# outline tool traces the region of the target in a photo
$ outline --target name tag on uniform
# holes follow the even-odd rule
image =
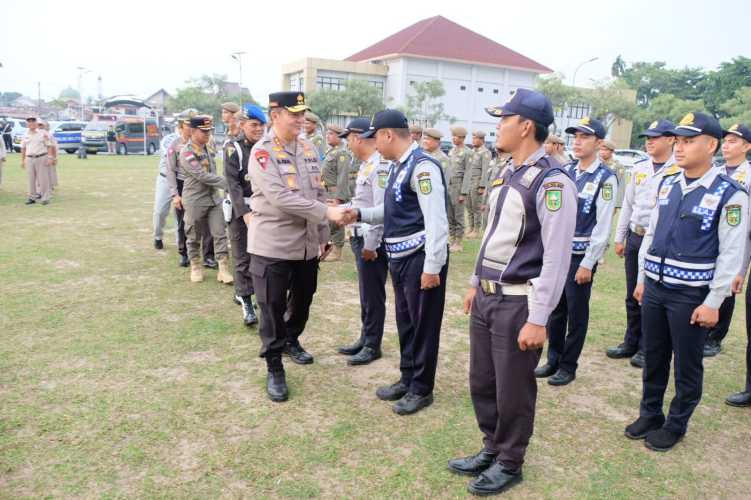
[[[597,188],[596,184],[595,184],[591,182],[587,182],[584,186],[581,193],[580,192],[579,197],[584,198],[588,198],[594,196],[595,193]]]
[[[704,209],[711,210],[715,210],[718,208],[721,197],[716,195],[710,194],[705,194],[702,198],[700,202],[699,207]]]

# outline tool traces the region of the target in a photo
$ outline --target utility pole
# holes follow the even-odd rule
[[[37,81],[38,85],[37,84],[38,89],[37,110],[37,115],[41,116],[41,82]]]
[[[237,61],[239,65],[239,82],[240,92],[241,98],[243,92],[242,87],[243,89],[242,70],[242,56],[247,53],[243,51],[239,51],[231,54],[230,53],[231,57]]]

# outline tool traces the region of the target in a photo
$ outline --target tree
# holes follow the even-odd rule
[[[18,92],[2,92],[0,95],[0,105],[6,106],[10,106],[12,102],[22,96],[22,94]]]
[[[582,101],[582,96],[578,89],[570,86],[563,83],[563,76],[558,73],[547,76],[541,77],[538,82],[538,90],[546,96],[551,102],[556,113],[558,113],[568,105],[574,104]]]
[[[186,86],[178,89],[174,97],[170,98],[166,104],[166,110],[175,113],[187,108],[193,108],[204,114],[212,115],[216,122],[221,117],[221,103],[228,101],[235,101],[239,103],[251,102],[255,103],[251,95],[243,96],[226,93],[226,75],[204,75],[187,81]]]
[[[310,93],[307,100],[313,111],[325,122],[329,121],[333,116],[342,115],[348,115],[362,117],[371,116],[384,108],[383,94],[382,90],[361,79],[350,79],[343,90],[321,89]]]
[[[332,117],[346,112],[344,92],[330,89],[321,89],[310,93],[307,97],[307,102],[313,112],[317,114],[324,123],[328,122]]]
[[[740,123],[748,125],[751,124],[751,86],[736,89],[734,96],[722,104],[720,108],[725,115],[721,120],[723,127],[728,127],[736,123]]]
[[[716,71],[709,72],[703,84],[703,97],[710,111],[721,116],[725,116],[725,112],[723,108],[724,103],[734,98],[737,91],[745,87],[751,87],[751,59],[742,56],[733,59],[731,62],[723,62]]]
[[[592,90],[585,91],[583,98],[591,107],[591,115],[603,121],[603,123],[608,130],[618,119],[628,120],[632,120],[636,111],[636,104],[634,98],[634,91],[628,88],[626,84],[619,80],[597,82]]]
[[[431,127],[441,120],[447,120],[452,123],[455,119],[444,112],[444,105],[439,99],[446,93],[443,84],[440,80],[432,80],[430,81],[412,83],[412,92],[407,97],[407,103],[404,110],[405,114],[409,120],[418,121],[426,126]]]
[[[650,103],[648,107],[638,107],[634,115],[634,125],[632,135],[632,144],[636,144],[640,142],[638,135],[645,129],[655,120],[664,118],[672,121],[676,123],[682,119],[687,113],[692,112],[701,111],[705,109],[705,103],[701,100],[689,100],[680,98],[670,94],[666,94],[655,97]]]
[[[706,74],[701,68],[686,68],[678,70],[666,68],[666,62],[637,62],[625,68],[621,77],[629,87],[637,92],[637,103],[641,106],[648,106],[651,100],[662,94],[670,94],[683,99],[695,100],[702,97],[703,84]]]
[[[626,68],[626,64],[621,55],[618,55],[611,67],[611,76],[614,78],[618,78],[622,77],[625,72]]]

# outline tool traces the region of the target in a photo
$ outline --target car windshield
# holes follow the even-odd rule
[[[109,122],[89,122],[86,126],[85,131],[107,131],[111,125]]]

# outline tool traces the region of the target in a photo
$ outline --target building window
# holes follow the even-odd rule
[[[409,84],[413,86],[414,86],[416,82],[414,81],[410,81]]]
[[[467,90],[466,89],[466,86],[462,85],[461,87],[460,85],[460,90],[463,91]]]
[[[324,76],[318,76],[316,81],[318,90],[324,89],[340,91],[345,89],[346,85],[346,79],[344,78]]]
[[[368,83],[374,87],[375,87],[383,91],[384,87],[384,82],[380,81],[369,81]]]
[[[497,89],[493,89],[493,94],[499,94],[499,90]]]
[[[590,106],[583,104],[573,105],[569,106],[568,113],[568,118],[572,118],[577,119],[583,118],[589,114],[590,110]]]
[[[485,90],[481,87],[479,87],[478,90],[478,92],[482,92]]]
[[[304,91],[304,79],[301,73],[297,73],[289,75],[289,85],[290,91]]]

